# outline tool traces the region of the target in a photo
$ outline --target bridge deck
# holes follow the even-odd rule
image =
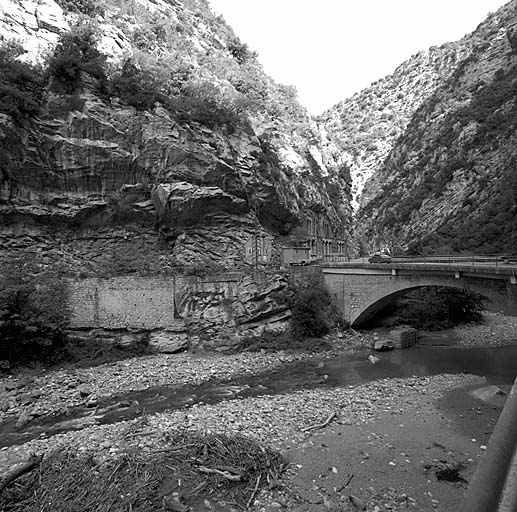
[[[478,263],[469,264],[465,262],[457,262],[453,263],[439,262],[426,263],[420,262],[401,262],[379,263],[347,262],[330,262],[324,261],[322,265],[323,270],[342,269],[361,269],[375,273],[383,272],[381,273],[392,273],[392,270],[399,271],[405,270],[414,272],[417,271],[423,273],[453,273],[457,272],[479,274],[509,276],[517,276],[517,264],[510,264]]]

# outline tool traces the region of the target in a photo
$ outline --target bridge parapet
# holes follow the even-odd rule
[[[486,264],[497,267],[502,266],[510,266],[517,267],[517,255],[498,254],[496,255],[466,255],[462,256],[442,255],[420,256],[398,256],[389,258],[390,263],[402,264],[407,263],[416,263],[450,265],[462,264],[465,266],[475,266],[481,264]],[[365,264],[369,263],[369,258],[366,256],[359,258],[351,259],[345,255],[339,254],[324,255],[323,260],[325,265],[335,263],[361,263]],[[382,264],[386,264],[384,261]]]
[[[364,269],[368,271],[379,270],[383,270],[390,274],[392,270],[404,270],[427,274],[432,272],[449,273],[462,272],[487,275],[492,274],[504,276],[517,276],[517,265],[498,265],[486,263],[487,264],[467,264],[463,262],[448,263],[444,263],[396,262],[380,263],[344,262],[326,262],[321,266],[325,269]]]

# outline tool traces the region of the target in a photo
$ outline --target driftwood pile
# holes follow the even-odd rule
[[[56,452],[44,457],[35,457],[25,465],[17,468],[0,480],[0,510],[7,512],[86,512],[94,510],[100,512],[135,512],[153,510],[170,510],[178,512],[186,512],[205,509],[207,502],[247,511],[261,487],[276,485],[287,465],[286,461],[277,453],[244,436],[204,435],[196,432],[184,431],[170,434],[167,447],[152,453],[145,453],[135,450],[101,463],[95,456],[85,456],[72,450]]]

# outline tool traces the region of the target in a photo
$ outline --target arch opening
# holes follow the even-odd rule
[[[451,327],[457,323],[480,320],[482,311],[490,299],[476,291],[470,290],[460,286],[426,285],[421,284],[397,290],[379,297],[373,298],[356,316],[351,323],[351,327],[364,327],[371,326],[378,317],[392,315],[392,321],[425,328],[435,325],[434,329]]]

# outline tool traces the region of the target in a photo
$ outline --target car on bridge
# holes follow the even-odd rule
[[[391,257],[386,254],[378,253],[373,255],[368,259],[369,263],[391,263]]]

